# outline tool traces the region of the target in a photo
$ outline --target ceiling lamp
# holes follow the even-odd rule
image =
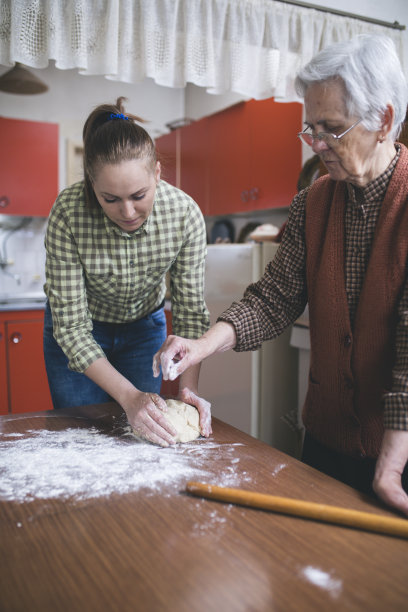
[[[17,63],[12,69],[0,76],[0,91],[16,94],[21,94],[25,95],[42,93],[48,90],[48,86],[21,64]]]

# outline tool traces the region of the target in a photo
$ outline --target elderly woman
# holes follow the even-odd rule
[[[392,41],[386,37],[363,36],[348,42],[335,44],[316,55],[300,72],[296,80],[297,91],[304,96],[306,126],[299,136],[325,164],[328,174],[297,194],[291,206],[287,225],[279,251],[258,282],[248,287],[242,300],[225,311],[214,326],[199,339],[191,341],[171,336],[153,360],[156,374],[161,363],[164,376],[174,378],[188,367],[217,352],[233,348],[238,351],[257,349],[263,341],[276,337],[299,316],[308,302],[310,312],[311,362],[308,392],[302,414],[306,431],[302,460],[364,492],[375,492],[387,503],[408,514],[407,478],[408,440],[408,209],[408,150],[396,141],[405,117],[408,99],[407,86]]]

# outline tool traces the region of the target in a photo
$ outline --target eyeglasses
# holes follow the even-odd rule
[[[298,133],[297,136],[305,143],[310,146],[312,146],[315,140],[322,141],[329,147],[334,147],[338,144],[339,140],[349,132],[357,125],[363,120],[360,119],[339,135],[334,134],[327,132],[320,132],[315,134],[312,132],[307,132],[311,128],[307,127],[304,131]]]

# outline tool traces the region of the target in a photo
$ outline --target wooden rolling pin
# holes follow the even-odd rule
[[[364,530],[378,532],[390,535],[408,538],[408,519],[390,517],[328,505],[252,492],[239,489],[222,487],[196,482],[188,482],[186,488],[188,492],[194,495],[220,501],[268,510],[315,520],[343,525]]]

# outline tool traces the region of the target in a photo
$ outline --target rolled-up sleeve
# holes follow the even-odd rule
[[[75,371],[82,372],[95,361],[99,358],[105,356],[103,350],[95,341],[92,335],[92,321],[88,311],[85,284],[84,273],[75,240],[70,230],[68,221],[63,212],[54,206],[49,217],[45,239],[46,259],[46,280],[45,289],[52,312],[54,333],[55,338],[69,360],[69,368]]]
[[[305,270],[305,243],[304,230],[305,208],[307,189],[295,196],[290,208],[288,219],[281,244],[275,257],[266,267],[264,274],[258,282],[253,283],[248,286],[241,301],[235,302],[225,311],[221,314],[218,320],[231,323],[235,329],[237,342],[234,350],[239,351],[257,350],[264,341],[272,339],[279,335],[303,313],[307,302],[307,292]]]
[[[396,356],[394,366],[392,372],[392,387],[390,391],[385,394],[383,398],[384,404],[384,426],[389,429],[408,430],[408,282],[406,281],[404,290],[399,304],[398,311],[399,318],[396,333]]]
[[[189,209],[189,214],[185,216],[183,232],[184,237],[182,246],[170,270],[170,284],[172,304],[172,319],[173,333],[188,338],[198,338],[209,329],[209,313],[204,300],[204,286],[206,243],[206,231],[204,218],[198,206],[193,202]]]

